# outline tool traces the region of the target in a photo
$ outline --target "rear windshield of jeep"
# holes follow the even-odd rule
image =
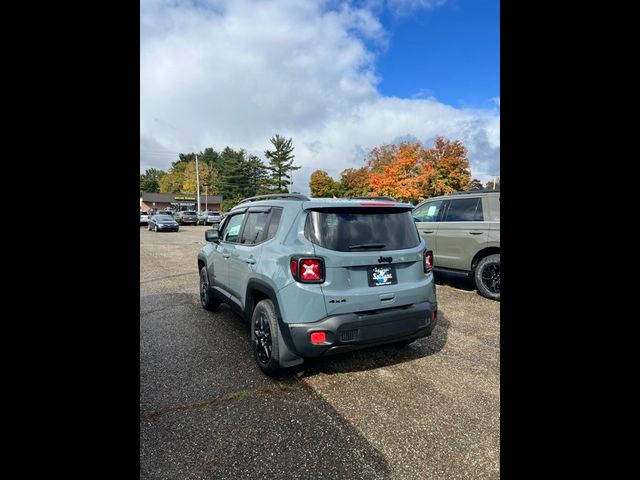
[[[310,211],[307,217],[305,228],[305,237],[313,243],[328,249],[341,251],[395,250],[413,248],[419,245],[420,239],[410,211],[386,208],[337,208],[314,210]]]

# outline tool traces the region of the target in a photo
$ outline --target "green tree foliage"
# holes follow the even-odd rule
[[[246,161],[245,157],[246,153],[243,149],[236,151],[227,146],[221,153],[221,159],[218,185],[218,189],[222,194],[224,199],[231,198],[242,197],[248,189],[249,181],[245,174],[246,168]]]
[[[499,177],[495,184],[495,187],[493,181],[488,181],[486,184],[485,188],[488,189],[500,189],[500,182]]]
[[[325,171],[321,170],[317,170],[311,173],[309,185],[312,197],[331,197],[339,195],[340,186],[339,182],[337,182]]]
[[[469,186],[469,190],[481,190],[484,188],[481,182],[477,179],[472,179]]]
[[[274,145],[274,150],[267,150],[264,152],[266,157],[269,161],[268,169],[271,173],[270,180],[271,191],[278,193],[287,193],[290,180],[289,172],[297,170],[301,167],[293,165],[294,154],[292,156],[293,147],[291,138],[286,139],[277,134],[269,140]]]
[[[166,173],[165,171],[153,168],[145,170],[144,174],[140,174],[140,192],[160,192],[159,184],[160,180]]]
[[[237,205],[244,197],[240,195],[237,195],[239,196],[224,198],[223,196],[223,201],[220,208],[222,212],[226,212],[230,210],[233,206]]]
[[[258,157],[254,155],[249,155],[248,159],[246,160],[244,169],[245,175],[248,180],[247,189],[244,194],[249,197],[269,193],[269,182],[268,169]]]
[[[248,154],[244,149],[236,150],[226,146],[221,152],[208,148],[197,154],[198,159],[201,193],[205,193],[204,184],[209,183],[207,190],[209,195],[221,195],[224,201],[232,202],[247,197],[268,193],[271,189],[267,167],[257,156]],[[195,152],[180,154],[178,160],[172,163],[171,168],[158,182],[158,191],[165,193],[188,193],[195,194],[196,190]]]

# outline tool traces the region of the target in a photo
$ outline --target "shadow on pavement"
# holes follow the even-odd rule
[[[456,274],[445,272],[434,272],[434,277],[437,285],[445,285],[454,288],[468,291],[472,291],[476,290],[476,287],[474,279],[465,275],[460,274]]]
[[[294,376],[276,379],[263,375],[255,364],[252,354],[247,324],[223,306],[215,313],[204,311],[197,302],[197,294],[176,293],[141,296],[141,350],[140,479],[181,478],[227,478],[231,479],[258,478],[390,478],[390,468],[384,456],[347,420],[311,388]]]

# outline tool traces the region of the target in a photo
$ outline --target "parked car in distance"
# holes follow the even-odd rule
[[[200,225],[205,225],[206,223],[206,219],[209,213],[209,211],[205,210],[206,211],[201,211],[197,213],[197,224]]]
[[[148,225],[149,217],[147,212],[141,211],[140,212],[140,225]]]
[[[188,210],[186,211],[181,211],[177,212],[175,216],[175,220],[181,225],[189,224],[192,225],[197,225],[198,219],[196,211]]]
[[[433,250],[434,270],[438,270],[464,274],[473,277],[479,293],[488,298],[500,301],[500,190],[477,190],[430,198],[417,205],[412,214],[421,237],[425,240],[427,247]]]
[[[404,345],[431,334],[437,319],[436,289],[432,271],[432,254],[418,234],[411,215],[413,206],[407,203],[340,199],[313,199],[297,194],[273,194],[245,199],[231,209],[218,228],[205,230],[206,243],[199,251],[197,259],[200,276],[200,299],[203,309],[216,310],[223,301],[249,322],[252,347],[256,363],[265,374],[275,375],[285,368],[301,364],[306,359],[388,343]]]
[[[222,218],[220,212],[216,211],[211,211],[207,216],[205,221],[205,225],[211,225],[218,224],[221,222]]]
[[[179,231],[179,225],[174,219],[171,215],[159,213],[151,217],[148,226],[148,230],[154,230],[155,232],[166,231]]]

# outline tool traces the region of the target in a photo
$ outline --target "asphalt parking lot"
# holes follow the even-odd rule
[[[204,240],[205,226],[183,226],[179,232],[154,233],[140,227],[140,479],[270,478],[297,479],[307,478],[478,479],[499,478],[500,356],[500,303],[480,297],[469,280],[438,275],[439,319],[433,334],[406,347],[384,346],[331,357],[310,363],[289,378],[273,379],[262,374],[252,357],[248,325],[224,306],[214,313],[203,310],[199,305],[196,255]]]

